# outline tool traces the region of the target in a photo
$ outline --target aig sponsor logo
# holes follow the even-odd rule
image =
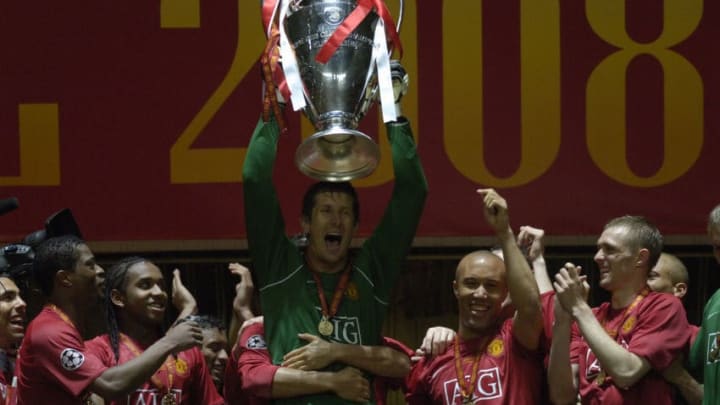
[[[478,377],[475,389],[472,395],[472,403],[481,403],[488,400],[499,398],[503,396],[500,374],[497,367],[478,371]],[[460,387],[456,378],[445,382],[444,386],[445,400],[445,404],[450,405],[459,404],[463,404],[463,398]],[[466,381],[470,381],[470,375],[465,375]]]
[[[333,331],[329,338],[334,341],[343,343],[354,344],[363,344],[362,333],[359,322],[358,317],[334,316],[331,320],[333,327]],[[318,313],[321,313],[320,309],[318,307]]]
[[[182,390],[174,388],[169,393],[165,392],[161,393],[156,389],[139,389],[127,397],[127,405],[160,405],[166,402],[163,400],[166,395],[172,395],[174,399],[174,403],[179,404],[182,397]]]

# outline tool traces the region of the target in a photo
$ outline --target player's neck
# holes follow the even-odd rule
[[[57,307],[72,323],[81,335],[84,333],[86,314],[86,308],[75,303],[72,297],[66,297],[59,294],[55,294],[50,298],[49,303]]]
[[[493,336],[497,331],[497,325],[495,324],[492,325],[483,329],[467,327],[462,324],[462,321],[458,328],[458,335],[462,341],[467,341],[475,339],[482,337]]]
[[[319,259],[310,248],[306,253],[305,258],[307,265],[312,271],[319,273],[325,273],[330,274],[339,272],[345,269],[348,259],[346,255],[344,258],[335,262],[330,263],[326,261]]]
[[[613,309],[621,309],[631,305],[637,296],[643,289],[646,285],[646,281],[637,281],[632,283],[628,283],[622,287],[612,292],[611,305]]]
[[[149,327],[145,324],[140,323],[132,319],[124,319],[121,315],[118,320],[118,324],[120,332],[126,335],[144,347],[147,347],[153,344],[159,337],[159,328]]]

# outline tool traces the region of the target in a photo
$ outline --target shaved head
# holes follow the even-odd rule
[[[686,267],[678,257],[672,254],[662,253],[658,263],[655,268],[663,271],[667,271],[671,281],[675,284],[681,282],[687,284],[689,279],[688,271]]]
[[[491,267],[500,266],[504,275],[504,261],[494,253],[486,250],[478,250],[470,253],[463,257],[457,266],[455,277],[457,281],[461,278],[461,274],[473,267],[478,266],[486,267],[485,266]]]
[[[684,297],[687,291],[689,277],[687,269],[680,259],[671,254],[662,253],[656,265],[651,270],[647,281],[648,285],[653,291],[665,293],[670,293],[681,299]]]

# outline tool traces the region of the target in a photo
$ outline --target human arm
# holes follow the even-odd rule
[[[389,291],[394,284],[413,239],[422,213],[427,194],[428,188],[409,122],[405,118],[401,118],[397,121],[386,124],[388,138],[390,142],[395,180],[391,197],[382,217],[370,238],[366,241],[365,245],[374,252],[374,256],[380,260],[382,286]]]
[[[90,384],[89,390],[108,400],[124,395],[135,389],[151,377],[171,353],[182,351],[192,347],[201,345],[203,337],[201,330],[194,322],[184,322],[170,329],[167,334],[149,347],[140,355],[125,363],[107,369]]]
[[[521,226],[518,236],[518,243],[526,254],[528,261],[532,264],[532,269],[540,294],[542,294],[553,290],[553,286],[547,271],[546,263],[544,257],[544,230],[530,226]]]
[[[344,399],[356,402],[365,402],[369,400],[370,394],[370,384],[358,369],[348,367],[336,372],[307,371],[280,367],[275,374],[272,384],[272,398],[285,398],[327,392],[332,392]]]
[[[651,366],[648,360],[631,352],[620,345],[612,338],[608,334],[598,321],[589,305],[586,301],[583,283],[578,274],[578,269],[571,263],[567,263],[555,276],[555,285],[558,301],[567,312],[571,314],[578,326],[584,339],[602,365],[605,372],[612,377],[615,384],[621,388],[629,388],[650,371]]]
[[[318,370],[336,362],[342,363],[368,372],[375,375],[393,378],[403,378],[410,372],[410,359],[406,354],[386,346],[370,346],[347,344],[326,341],[314,335],[302,333],[297,336],[309,343],[288,353],[284,356],[282,366],[302,370]]]
[[[89,399],[89,403],[95,405],[105,405],[105,402],[103,398],[96,394],[91,394]]]
[[[198,309],[196,300],[190,291],[184,285],[181,278],[179,269],[174,269],[173,273],[172,288],[172,302],[179,314],[177,318],[178,320],[197,313]]]
[[[251,309],[251,304],[254,286],[250,272],[248,268],[238,263],[230,263],[228,266],[230,273],[239,277],[239,281],[235,287],[236,293],[233,302],[233,313],[228,330],[228,341],[229,347],[234,347],[241,325],[246,321],[255,317]]]
[[[578,368],[577,364],[572,364],[570,358],[571,327],[572,319],[569,314],[565,311],[555,297],[554,313],[555,321],[553,325],[553,335],[547,372],[549,392],[551,402],[557,405],[571,404],[575,404],[577,400],[578,384],[578,377],[577,379]]]
[[[253,260],[256,280],[261,287],[274,276],[269,272],[273,269],[283,269],[280,265],[273,266],[278,261],[285,257],[282,250],[286,248],[290,243],[285,234],[285,226],[279,202],[272,180],[273,167],[276,158],[277,144],[278,140],[281,135],[277,123],[273,120],[266,122],[260,120],[249,143],[243,167],[243,185],[244,207],[248,244]]]
[[[231,362],[237,360],[237,371],[242,385],[241,389],[255,396],[263,398],[283,398],[327,392],[334,392],[339,396],[348,400],[361,401],[369,395],[369,384],[359,371],[349,368],[334,372],[305,371],[273,365],[263,337],[264,332],[262,322],[256,318],[243,324],[238,342],[237,353],[234,352]]]
[[[426,368],[431,360],[429,357],[423,357],[420,361],[414,364],[409,376],[407,377],[406,381],[405,400],[407,405],[432,405],[433,401],[429,394],[429,385],[426,376]]]
[[[483,197],[485,219],[494,230],[502,248],[505,263],[507,283],[510,296],[516,309],[516,313],[513,322],[513,335],[526,349],[534,350],[538,347],[542,330],[542,310],[538,288],[534,277],[528,263],[517,244],[510,225],[508,205],[505,199],[492,189],[480,189],[476,191]]]
[[[692,405],[698,405],[702,403],[704,393],[703,386],[695,380],[683,366],[684,360],[684,356],[678,356],[667,369],[662,372],[663,377],[677,388],[680,393],[687,404]]]

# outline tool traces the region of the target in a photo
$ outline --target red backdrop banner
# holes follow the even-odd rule
[[[431,191],[417,236],[458,237],[488,234],[474,189],[493,186],[509,199],[513,224],[536,224],[554,235],[596,235],[607,218],[627,213],[647,215],[668,235],[702,235],[708,211],[720,201],[717,161],[720,151],[719,127],[720,61],[715,45],[720,34],[720,3],[697,0],[619,0],[407,1],[401,35],[404,49],[403,62],[411,77],[411,88],[402,105],[413,125]],[[264,42],[258,0],[177,0],[114,2],[5,1],[0,16],[0,198],[19,197],[21,209],[0,217],[0,240],[13,241],[40,227],[51,212],[71,207],[87,239],[101,241],[216,239],[245,238],[241,172],[248,140],[261,112],[261,74],[257,64]],[[299,173],[292,160],[298,142],[313,132],[304,117],[287,109],[288,132],[281,141],[275,177],[290,232],[297,232],[302,193],[312,181]],[[363,214],[360,233],[367,236],[383,211],[393,183],[384,127],[375,108],[361,123],[361,129],[378,140],[383,152],[381,167],[371,176],[357,182]],[[387,1],[391,11],[397,15],[398,1]]]

